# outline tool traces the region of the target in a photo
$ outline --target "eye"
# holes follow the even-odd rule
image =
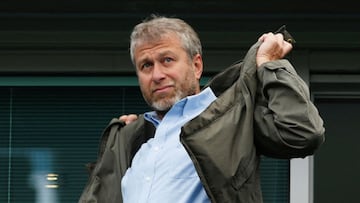
[[[140,67],[141,70],[150,68],[151,66],[152,68],[152,63],[148,62],[144,62],[146,63],[143,63]]]
[[[173,59],[169,57],[165,57],[167,58],[164,58],[164,62],[167,63],[174,61],[173,60]]]
[[[149,63],[144,63],[142,67],[145,68],[151,67],[151,64]]]

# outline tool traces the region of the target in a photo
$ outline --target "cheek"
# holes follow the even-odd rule
[[[141,74],[141,73],[139,74],[138,72],[137,76],[139,85],[141,86],[145,86],[148,85],[149,81],[150,81],[149,77],[146,76],[146,74]]]
[[[149,87],[147,85],[141,84],[139,81],[140,88],[142,95],[145,100],[145,101],[149,102],[149,100],[151,97]]]
[[[151,80],[147,80],[143,78],[139,78],[138,81],[141,91],[146,94],[149,94],[151,86],[150,81]]]
[[[149,85],[146,84],[145,81],[141,80],[138,81],[140,87],[142,91],[146,91]]]

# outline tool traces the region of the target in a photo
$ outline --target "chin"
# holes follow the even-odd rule
[[[179,97],[173,97],[169,99],[161,99],[157,101],[152,103],[152,108],[156,111],[168,111],[173,105],[179,101],[180,101],[181,98]]]

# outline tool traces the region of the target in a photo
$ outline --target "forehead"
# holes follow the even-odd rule
[[[180,49],[184,50],[180,40],[175,34],[170,34],[159,37],[156,41],[155,39],[150,40],[142,41],[136,46],[134,54],[135,54],[135,59],[143,58],[145,54],[146,55],[164,52],[174,50],[180,51],[178,50]]]

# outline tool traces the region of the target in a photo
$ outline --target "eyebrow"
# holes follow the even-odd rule
[[[167,55],[175,55],[173,51],[166,50],[164,51],[159,53],[157,57],[155,58],[162,58]],[[151,61],[149,57],[148,56],[144,56],[146,57],[140,59],[137,64],[142,64],[146,62],[147,61]]]
[[[161,58],[167,55],[175,55],[175,53],[173,51],[165,50],[166,51],[162,52],[159,54],[160,58]]]

